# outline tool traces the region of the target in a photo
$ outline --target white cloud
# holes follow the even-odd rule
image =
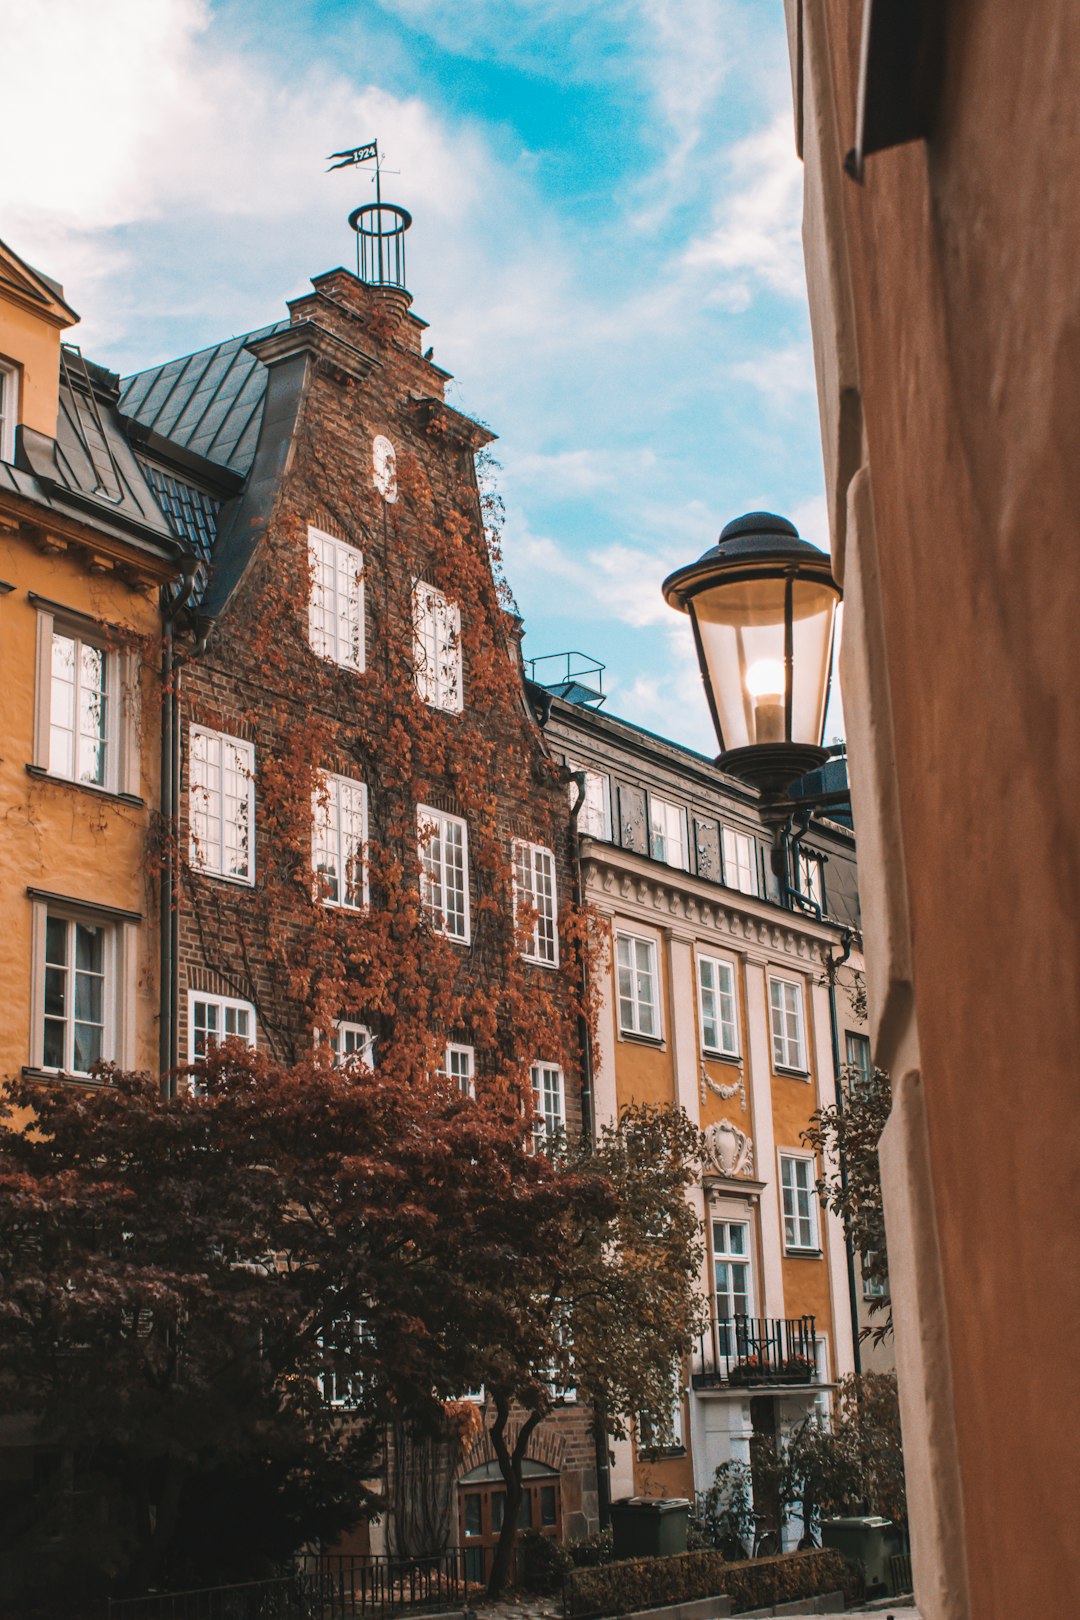
[[[795,151],[790,112],[784,110],[766,127],[733,146],[726,157],[730,186],[715,208],[712,230],[688,244],[683,262],[692,269],[719,274],[722,294],[733,286],[749,289],[754,281],[787,298],[804,299],[805,283],[801,245],[802,170]]]
[[[807,397],[813,393],[815,384],[811,352],[808,341],[771,350],[765,349],[750,359],[733,363],[728,370],[731,377],[754,388],[772,409],[786,414],[797,404],[803,407]]]
[[[790,511],[790,517],[802,537],[824,550],[831,550],[827,505],[824,494],[817,494],[797,504]]]
[[[750,42],[770,30],[754,0],[380,0],[348,15],[348,48],[334,52],[313,28],[314,3],[264,31],[258,0],[239,0],[231,15],[250,19],[247,43],[203,0],[41,0],[14,10],[4,29],[8,121],[23,134],[23,162],[0,169],[0,217],[10,245],[62,281],[85,318],[80,339],[95,357],[120,368],[146,364],[277,317],[310,274],[351,259],[346,213],[371,193],[362,172],[324,173],[326,153],[375,134],[397,175],[386,188],[415,212],[409,247],[410,282],[440,362],[462,377],[454,402],[488,419],[504,436],[508,574],[529,620],[605,630],[640,681],[622,693],[658,729],[700,744],[700,686],[684,621],[676,635],[659,590],[664,575],[711,544],[745,484],[769,490],[773,465],[747,467],[742,412],[756,435],[749,458],[787,454],[769,414],[803,402],[798,349],[771,333],[772,359],[750,363],[757,303],[799,292],[798,176],[788,115],[731,147],[731,93],[748,94],[756,109],[780,104],[767,54]],[[600,118],[606,92],[639,115],[646,172],[610,164],[622,176],[595,208],[559,208],[549,188],[556,160],[567,173],[574,155],[558,141],[534,162],[496,105],[468,117],[440,102],[439,72],[410,60],[408,37],[379,53],[367,45],[393,15],[448,50],[517,67],[595,97]],[[371,81],[395,52],[406,94]],[[686,246],[693,209],[709,224]]]

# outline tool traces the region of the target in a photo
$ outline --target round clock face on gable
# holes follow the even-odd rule
[[[397,500],[396,455],[392,442],[383,435],[374,437],[372,450],[373,466],[373,481],[375,487],[387,503],[392,503]]]

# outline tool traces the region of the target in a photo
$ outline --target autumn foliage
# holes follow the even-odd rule
[[[579,1377],[623,1381],[625,1400],[637,1401],[652,1375],[648,1323],[634,1359],[614,1345],[610,1373],[590,1335],[616,1335],[615,1316],[657,1290],[640,1253],[643,1215],[663,1251],[662,1224],[610,1176],[612,1154],[536,1154],[518,1103],[502,1090],[470,1099],[436,1076],[414,1086],[389,1082],[358,1064],[339,1070],[315,1059],[288,1068],[231,1043],[210,1054],[199,1090],[164,1101],[148,1078],[114,1073],[96,1090],[13,1085],[7,1107],[34,1109],[36,1129],[0,1136],[0,1411],[33,1418],[35,1438],[53,1462],[53,1485],[9,1529],[8,1560],[37,1557],[61,1518],[70,1539],[70,1577],[124,1586],[258,1574],[306,1540],[333,1535],[379,1505],[376,1477],[386,1424],[416,1435],[476,1432],[475,1407],[463,1412],[460,1395],[487,1382],[501,1414],[514,1403],[541,1417],[575,1372],[570,1344],[577,1318],[583,1342]],[[676,1156],[680,1138],[649,1115],[639,1120],[654,1153],[666,1134]],[[80,1541],[73,1516],[80,1501],[94,1505]],[[629,1349],[634,1325],[624,1319],[620,1340]]]

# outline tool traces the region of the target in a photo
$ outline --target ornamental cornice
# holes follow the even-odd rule
[[[690,886],[694,879],[668,881],[657,871],[602,858],[592,851],[582,862],[582,871],[588,897],[690,940],[704,933],[718,934],[727,948],[762,962],[780,955],[817,967],[824,963],[836,935],[795,913],[772,914],[763,907],[739,904],[728,890],[723,895],[707,895]]]

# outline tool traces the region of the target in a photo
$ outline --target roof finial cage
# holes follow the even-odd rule
[[[360,280],[373,286],[395,287],[406,291],[405,252],[404,234],[412,222],[412,216],[405,208],[381,201],[356,208],[349,216],[349,224],[357,234],[357,274]]]
[[[405,244],[404,237],[412,222],[412,215],[403,207],[383,201],[381,197],[381,176],[383,161],[379,156],[377,139],[356,148],[332,154],[331,169],[361,165],[370,161],[374,162],[375,201],[356,208],[349,216],[349,225],[357,234],[357,277],[371,286],[396,288],[406,292]]]

